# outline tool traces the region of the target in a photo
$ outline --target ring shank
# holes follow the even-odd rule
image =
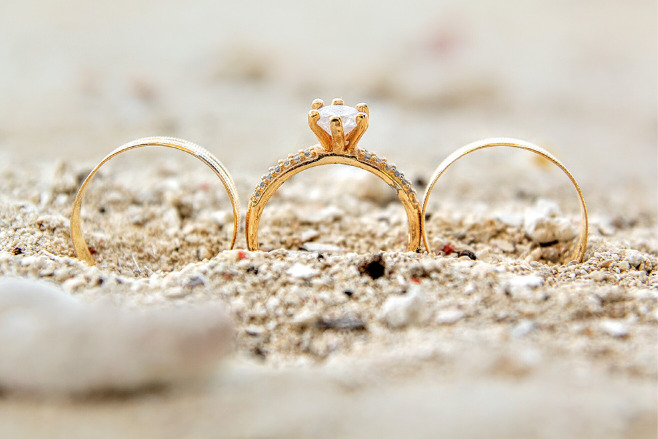
[[[110,152],[88,175],[80,187],[74,201],[70,224],[71,236],[77,257],[91,265],[96,263],[90,252],[81,230],[81,205],[88,186],[91,181],[101,166],[114,157],[122,153],[133,149],[145,147],[166,147],[176,149],[187,153],[197,158],[206,164],[219,177],[227,192],[232,205],[234,218],[233,233],[230,248],[234,246],[239,228],[240,210],[237,190],[228,172],[221,162],[205,149],[191,142],[180,139],[165,137],[149,137],[135,140],[127,143]]]
[[[276,176],[272,180],[264,189],[262,194],[256,202],[251,202],[247,210],[245,230],[248,250],[255,251],[259,249],[258,240],[258,231],[260,219],[265,206],[270,198],[283,183],[298,173],[313,167],[332,164],[340,164],[352,166],[368,171],[385,181],[390,186],[396,189],[398,197],[403,205],[407,215],[409,226],[408,234],[407,251],[415,251],[421,247],[421,218],[419,202],[414,197],[410,196],[408,191],[397,182],[395,178],[371,163],[365,163],[354,156],[329,153],[320,155],[316,158],[301,164]]]
[[[533,152],[541,156],[555,164],[566,174],[576,190],[580,203],[581,221],[580,232],[577,243],[566,259],[582,262],[587,247],[588,231],[588,216],[586,204],[580,187],[571,173],[558,159],[545,149],[532,143],[521,140],[510,138],[491,138],[477,141],[464,146],[458,149],[452,153],[441,162],[435,171],[426,188],[423,200],[421,222],[422,220],[423,241],[427,252],[431,251],[427,237],[425,225],[425,214],[429,197],[437,181],[448,168],[459,159],[473,152],[487,148],[500,146],[517,148]]]

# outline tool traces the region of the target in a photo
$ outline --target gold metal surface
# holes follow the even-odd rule
[[[586,204],[580,187],[571,173],[558,159],[545,149],[526,141],[509,138],[491,138],[477,141],[464,146],[453,152],[441,162],[435,171],[426,188],[423,200],[421,219],[421,226],[424,245],[427,251],[431,252],[427,236],[425,225],[425,215],[429,197],[437,181],[450,166],[461,158],[473,152],[486,148],[501,146],[517,148],[533,152],[545,158],[555,164],[566,174],[576,190],[580,204],[581,218],[580,231],[577,243],[570,253],[565,259],[582,262],[587,247],[588,233],[588,216]]]
[[[316,135],[320,143],[296,154],[289,155],[286,160],[280,160],[277,165],[269,169],[269,173],[264,176],[256,187],[251,197],[246,216],[245,228],[247,247],[250,251],[258,250],[258,228],[263,209],[274,192],[286,181],[296,174],[312,167],[331,164],[342,164],[357,167],[368,171],[379,177],[396,190],[407,214],[409,225],[407,245],[407,251],[417,251],[421,244],[421,215],[420,206],[412,185],[396,167],[372,153],[357,147],[359,141],[367,129],[369,116],[367,104],[358,104],[357,126],[345,137],[340,117],[334,117],[331,121],[331,136],[316,124],[319,119],[318,109],[323,105],[321,100],[316,99],[308,116],[309,126]],[[343,100],[334,99],[332,105],[343,105]]]
[[[82,184],[75,198],[70,224],[72,240],[77,257],[91,265],[96,263],[90,252],[81,230],[81,205],[88,186],[96,173],[102,165],[117,155],[130,150],[143,147],[166,147],[176,149],[187,153],[199,159],[214,171],[226,189],[233,209],[234,219],[234,227],[230,249],[234,247],[240,223],[240,209],[238,195],[233,181],[228,172],[221,162],[205,149],[193,143],[180,139],[165,137],[149,137],[132,141],[121,146],[110,153],[91,171]]]

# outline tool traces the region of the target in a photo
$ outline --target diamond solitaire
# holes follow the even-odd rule
[[[356,108],[343,105],[330,105],[317,109],[320,116],[317,124],[329,134],[331,134],[330,122],[333,117],[339,117],[342,123],[344,135],[349,134],[357,126],[356,117],[359,112]]]

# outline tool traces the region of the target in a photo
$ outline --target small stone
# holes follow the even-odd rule
[[[357,267],[361,274],[365,274],[369,276],[373,279],[377,279],[381,277],[385,274],[385,264],[382,253],[379,253],[361,262]]]
[[[336,318],[323,318],[315,323],[315,327],[319,329],[351,330],[366,330],[366,325],[364,321],[356,317],[349,315]]]
[[[536,329],[536,323],[531,320],[522,320],[515,326],[510,330],[510,335],[515,338],[519,338],[523,337],[527,335]]]
[[[618,320],[604,320],[599,323],[600,329],[606,334],[616,338],[623,338],[628,337],[629,333],[627,325],[623,322]]]
[[[527,236],[535,242],[541,244],[545,244],[557,241],[569,241],[577,236],[577,230],[568,219],[560,217],[561,212],[557,204],[553,201],[541,199],[531,208],[526,209],[524,216],[524,231]]]
[[[464,318],[466,315],[463,311],[456,309],[446,309],[438,312],[435,319],[435,323],[442,325],[451,325]]]
[[[310,266],[299,263],[296,263],[286,271],[286,274],[294,278],[303,279],[309,279],[314,277],[320,274],[318,270]]]
[[[353,107],[342,105],[330,105],[328,106],[324,106],[318,109],[320,117],[317,123],[320,127],[328,133],[331,134],[330,120],[335,116],[340,117],[342,123],[344,135],[346,135],[356,128],[356,116],[358,115],[358,111]]]
[[[527,299],[533,297],[533,290],[543,285],[544,281],[542,277],[535,275],[527,275],[523,276],[516,276],[503,283],[503,288],[505,292],[515,298],[523,298]]]
[[[642,253],[636,250],[627,250],[626,253],[625,261],[627,261],[630,265],[631,266],[637,269],[644,260]]]
[[[406,295],[389,297],[382,306],[381,310],[380,319],[391,328],[401,328],[417,322],[422,319],[425,306],[424,293],[417,287],[411,289]]]
[[[308,241],[311,241],[316,238],[320,235],[318,231],[314,229],[308,229],[310,230],[306,230],[300,234],[300,240],[305,243]]]
[[[247,326],[249,327],[245,328],[245,333],[253,337],[259,337],[265,333],[264,328],[257,326]]]
[[[102,391],[133,391],[156,385],[164,385],[207,377],[215,371],[217,363],[230,349],[232,342],[230,321],[222,309],[215,306],[143,310],[123,309],[108,305],[89,304],[76,300],[62,290],[44,283],[21,279],[0,278],[0,388],[18,391],[78,394]]]
[[[303,309],[303,310],[295,315],[291,322],[292,325],[302,328],[309,327],[313,325],[318,321],[320,317],[317,311],[312,311],[307,309]]]
[[[346,250],[338,246],[331,244],[311,242],[307,242],[303,244],[303,249],[310,252],[341,252]]]

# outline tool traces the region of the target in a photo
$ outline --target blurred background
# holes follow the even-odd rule
[[[550,2],[436,0],[327,2],[323,1],[143,1],[111,0],[27,1],[2,1],[0,15],[0,156],[29,160],[62,160],[92,164],[118,145],[144,135],[180,136],[208,148],[224,162],[238,181],[243,174],[250,182],[280,157],[316,142],[305,121],[310,102],[318,96],[326,101],[339,96],[352,105],[365,100],[371,107],[371,126],[361,145],[388,156],[409,174],[425,178],[451,150],[476,139],[497,136],[517,137],[543,144],[560,156],[582,182],[593,208],[623,209],[631,195],[638,210],[655,212],[657,184],[656,43],[656,2],[651,0],[612,1],[561,0]],[[239,188],[246,196],[252,187]]]

